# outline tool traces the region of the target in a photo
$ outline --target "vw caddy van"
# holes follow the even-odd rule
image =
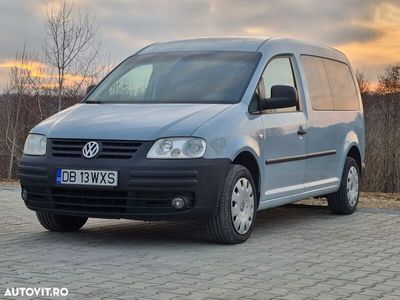
[[[334,214],[346,215],[355,212],[358,203],[365,148],[363,107],[354,74],[344,54],[334,49],[289,39],[273,38],[202,38],[153,44],[141,50],[121,63],[86,95],[82,102],[56,114],[34,127],[27,138],[19,170],[23,199],[28,208],[36,211],[39,222],[47,229],[53,231],[71,231],[80,229],[89,218],[123,218],[144,220],[201,219],[206,221],[212,237],[220,243],[238,243],[247,240],[253,229],[257,211],[286,204],[310,197],[326,197],[330,208]]]

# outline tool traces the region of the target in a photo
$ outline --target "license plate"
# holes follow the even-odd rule
[[[82,170],[64,169],[58,168],[56,171],[56,184],[66,184],[83,185],[106,186],[118,186],[118,171],[98,170]]]

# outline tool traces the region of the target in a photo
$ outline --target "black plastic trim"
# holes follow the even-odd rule
[[[267,159],[265,163],[268,164],[273,164],[282,163],[300,160],[308,159],[325,156],[334,155],[336,154],[336,150],[327,150],[329,151],[324,151],[311,153],[302,155],[285,157],[277,158],[268,160]]]
[[[48,151],[46,156],[36,157],[22,155],[19,172],[21,186],[27,190],[26,206],[35,211],[45,211],[57,214],[105,218],[119,218],[159,220],[170,219],[205,219],[210,217],[214,212],[218,204],[219,192],[228,169],[231,164],[231,160],[226,158],[216,159],[185,159],[179,160],[147,159],[146,154],[154,142],[144,142],[132,158],[128,159],[101,159],[95,158],[90,160],[82,158],[55,157]],[[65,185],[56,184],[56,168],[75,169],[118,170],[118,187],[112,187]],[[181,210],[176,210],[170,205],[170,201],[177,196],[183,196],[191,201],[189,206]]]

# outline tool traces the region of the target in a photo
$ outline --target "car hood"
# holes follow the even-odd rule
[[[50,117],[36,126],[31,132],[45,135],[49,138],[103,139],[142,140],[154,140],[162,137],[177,136],[190,136],[199,127],[207,121],[219,113],[228,108],[232,104],[88,104],[82,103],[73,106]]]

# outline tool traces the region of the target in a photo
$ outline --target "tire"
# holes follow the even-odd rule
[[[84,225],[88,219],[87,217],[81,217],[61,215],[57,215],[44,212],[36,212],[37,217],[41,225],[49,231],[60,232],[76,231],[80,229]]]
[[[337,192],[327,195],[328,205],[332,213],[339,215],[348,215],[353,213],[356,209],[358,204],[360,189],[360,179],[361,179],[359,167],[356,161],[352,157],[347,157],[345,163],[340,186],[339,190]]]
[[[248,239],[253,229],[256,215],[257,203],[257,194],[253,178],[248,169],[239,165],[232,165],[226,175],[220,194],[218,206],[214,214],[208,221],[208,230],[213,239],[217,242],[225,244],[231,244],[242,243]]]

